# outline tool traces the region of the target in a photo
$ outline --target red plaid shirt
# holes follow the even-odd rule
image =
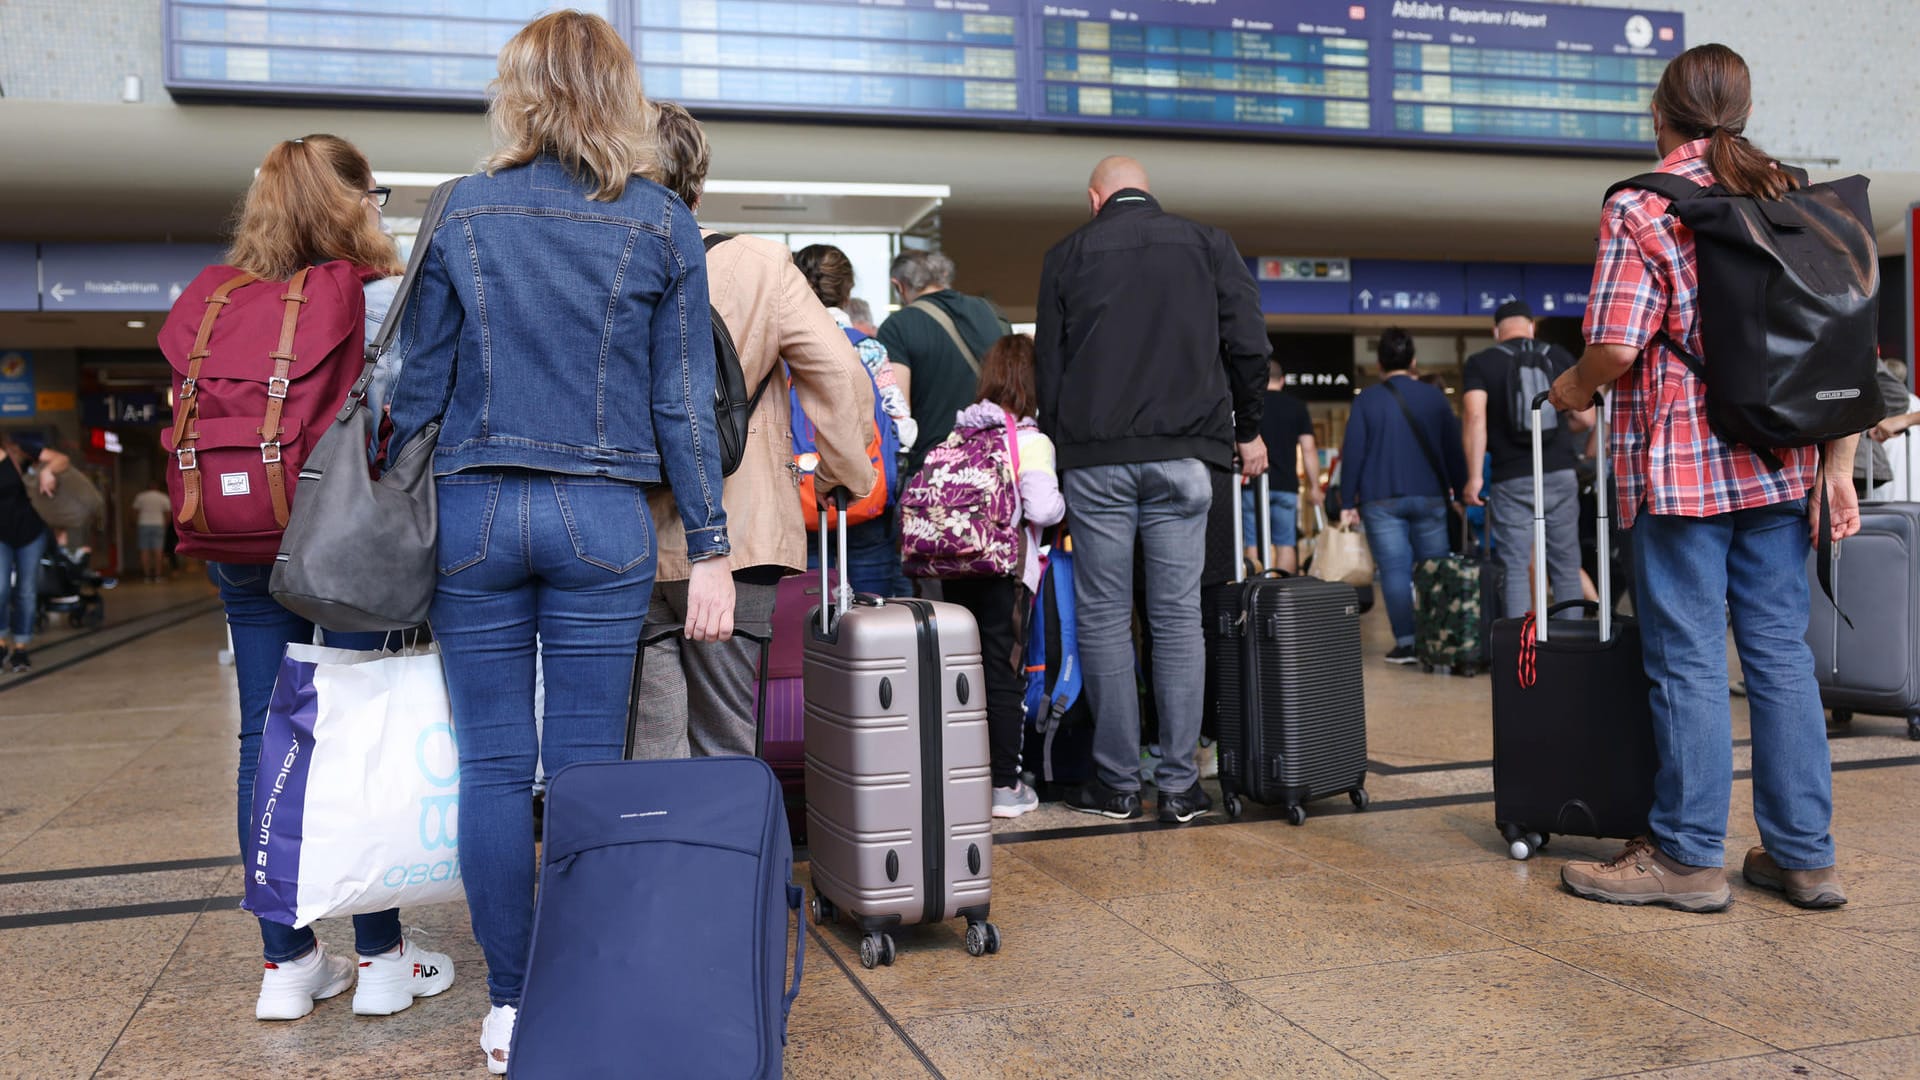
[[[1656,514],[1707,517],[1789,501],[1808,495],[1817,473],[1817,448],[1778,450],[1784,469],[1773,470],[1753,451],[1722,441],[1708,426],[1705,387],[1669,349],[1652,343],[1659,329],[1710,364],[1714,359],[1701,353],[1695,248],[1692,233],[1667,213],[1669,201],[1651,192],[1628,188],[1611,197],[1602,211],[1597,262],[1583,329],[1587,343],[1624,345],[1641,351],[1640,359],[1612,392],[1612,462],[1622,524],[1630,526],[1642,506]],[[1658,168],[1708,186],[1715,180],[1703,156],[1710,143],[1703,138],[1676,148]]]

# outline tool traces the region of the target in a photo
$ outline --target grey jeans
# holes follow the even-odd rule
[[[1532,608],[1529,568],[1532,556],[1533,482],[1531,475],[1493,483],[1489,488],[1488,509],[1497,554],[1505,568],[1504,617],[1519,618]],[[1577,474],[1569,469],[1544,475],[1547,561],[1552,603],[1581,599],[1581,551],[1578,531],[1580,514]]]
[[[638,685],[633,758],[645,760],[726,755],[752,756],[756,750],[754,698],[763,643],[769,639],[776,586],[735,581],[734,637],[722,643],[688,642],[681,633],[687,612],[688,582],[656,582],[642,633],[643,651]]]
[[[1199,781],[1194,758],[1201,727],[1205,675],[1199,591],[1212,486],[1206,466],[1195,458],[1170,461],[1078,468],[1065,471],[1065,495],[1074,543],[1079,652],[1086,692],[1096,721],[1093,756],[1098,780],[1117,791],[1137,791],[1140,786],[1140,718],[1132,628],[1135,545],[1137,537],[1145,559],[1146,619],[1153,638],[1152,675],[1162,754],[1155,781],[1162,793],[1185,793]]]

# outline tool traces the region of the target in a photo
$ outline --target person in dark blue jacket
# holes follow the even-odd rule
[[[1442,390],[1419,381],[1412,337],[1397,326],[1383,332],[1377,349],[1383,382],[1362,392],[1354,401],[1342,449],[1342,484],[1348,509],[1341,516],[1348,525],[1364,522],[1368,544],[1379,572],[1383,596],[1396,644],[1386,657],[1389,663],[1408,664],[1415,662],[1412,571],[1416,562],[1448,555],[1447,508],[1467,479],[1459,420]]]
[[[666,483],[680,512],[691,569],[684,634],[696,642],[728,639],[735,603],[714,404],[716,372],[703,241],[692,213],[679,197],[640,175],[654,154],[634,56],[605,18],[562,10],[530,23],[502,48],[491,114],[499,146],[482,173],[460,181],[428,249],[403,327],[404,363],[392,397],[393,448],[438,419],[439,582],[430,620],[443,654],[460,757],[460,863],[476,937],[486,957],[491,1010],[480,1037],[491,1073],[505,1074],[530,943],[535,871],[531,791],[537,759],[553,774],[576,762],[622,757],[635,656],[657,561],[646,489]],[[535,733],[536,632],[545,676],[544,733]]]

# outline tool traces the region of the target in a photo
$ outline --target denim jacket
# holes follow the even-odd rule
[[[434,462],[436,475],[505,468],[611,478],[645,484],[667,481],[679,507],[693,561],[728,553],[720,455],[712,405],[716,375],[703,244],[693,216],[679,199],[656,184],[634,177],[616,202],[590,201],[589,188],[554,158],[544,156],[527,165],[469,177],[457,185],[423,263],[398,341],[403,364],[391,397],[392,447],[399,447],[437,416],[442,420]]]

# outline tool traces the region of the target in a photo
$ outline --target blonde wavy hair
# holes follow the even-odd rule
[[[648,169],[651,159],[650,114],[633,54],[608,21],[600,16],[569,10],[550,13],[524,26],[500,51],[489,114],[497,148],[484,166],[488,173],[529,163],[544,153],[553,154],[578,177],[597,185],[589,198],[610,202],[622,196],[629,178]]]
[[[227,263],[269,281],[284,281],[304,267],[336,259],[394,274],[402,269],[393,239],[384,233],[364,201],[372,184],[372,170],[366,157],[352,143],[331,134],[314,134],[280,143],[268,152],[242,202]]]

